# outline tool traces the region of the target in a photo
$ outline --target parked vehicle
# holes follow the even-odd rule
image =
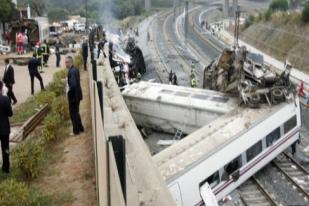
[[[86,30],[85,24],[75,24],[74,27],[75,32],[85,32]]]

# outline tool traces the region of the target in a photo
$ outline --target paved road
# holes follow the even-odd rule
[[[27,66],[21,66],[13,64],[12,65],[14,69],[15,77],[15,82],[13,90],[18,101],[18,105],[26,101],[27,98],[31,96],[31,89],[30,78]],[[53,76],[54,73],[58,71],[62,68],[64,68],[64,56],[62,56],[61,62],[61,66],[60,68],[56,68],[56,60],[55,55],[51,55],[48,63],[49,67],[44,67],[44,71],[41,75],[43,79],[44,85],[48,85],[52,80]],[[4,63],[5,62],[0,60],[0,78],[2,79],[4,72],[5,67]],[[36,78],[35,81],[35,92],[40,92],[40,87],[39,82]],[[1,56],[1,60],[2,59],[6,58],[3,56]],[[13,57],[13,54],[9,55]]]

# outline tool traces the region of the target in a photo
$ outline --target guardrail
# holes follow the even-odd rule
[[[22,125],[20,131],[9,141],[14,142],[20,142],[27,138],[27,137],[42,121],[46,116],[48,112],[49,108],[49,106],[50,105],[46,104],[35,114],[31,117]]]

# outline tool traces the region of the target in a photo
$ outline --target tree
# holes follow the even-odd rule
[[[273,0],[272,3],[271,3],[269,8],[273,11],[278,10],[284,11],[288,10],[289,6],[289,4],[287,0]]]
[[[5,28],[5,23],[7,23],[17,19],[17,11],[15,7],[15,4],[10,0],[0,0],[0,21],[3,25],[4,30]]]
[[[302,12],[302,20],[304,23],[308,23],[309,21],[309,3],[307,3],[304,8]]]

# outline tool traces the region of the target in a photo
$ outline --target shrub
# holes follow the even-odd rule
[[[289,6],[288,1],[286,0],[273,0],[272,3],[271,3],[269,8],[273,11],[278,10],[284,11],[288,10]]]
[[[69,118],[69,110],[67,100],[66,98],[62,96],[63,97],[58,97],[52,104],[52,111],[54,114],[58,114],[62,120],[68,120]]]
[[[309,3],[307,3],[304,8],[302,12],[302,20],[304,23],[308,23],[309,21]]]
[[[41,141],[37,140],[29,140],[29,141],[21,143],[13,152],[13,162],[22,172],[27,178],[36,178],[39,173],[39,166],[42,160],[43,156],[43,146]]]
[[[23,183],[15,181],[17,180],[11,179],[7,179],[0,183],[0,205],[3,206],[27,205],[27,201],[29,197],[29,192],[27,186]]]
[[[245,24],[245,28],[247,28],[253,24],[255,20],[255,19],[254,15],[250,15],[246,20]]]
[[[59,114],[55,113],[54,113],[45,118],[45,119],[43,123],[43,129],[42,133],[43,141],[46,142],[57,140],[57,136],[56,133],[58,128],[61,123],[61,119]]]
[[[57,72],[53,75],[53,81],[58,81],[66,78],[67,76],[67,71],[68,70],[65,69],[61,70]]]
[[[79,51],[75,58],[74,62],[74,66],[78,69],[81,70],[79,69],[83,68],[83,62],[82,53],[80,49]]]
[[[264,14],[264,20],[267,21],[271,20],[272,13],[271,10],[268,9]]]
[[[57,80],[59,81],[54,81],[49,84],[48,90],[55,93],[56,98],[57,97],[65,94],[65,90],[66,84],[65,80]]]
[[[42,105],[48,104],[50,105],[54,100],[56,98],[56,94],[54,92],[50,91],[44,91],[39,93],[38,93],[35,98],[36,98],[37,102]]]

